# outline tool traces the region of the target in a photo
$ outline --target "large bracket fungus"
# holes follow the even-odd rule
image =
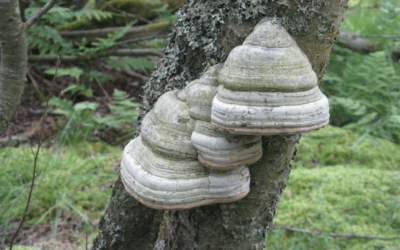
[[[225,63],[213,66],[201,78],[190,83],[181,91],[170,91],[161,96],[153,109],[143,118],[141,135],[126,146],[121,164],[121,178],[127,191],[141,203],[151,208],[168,210],[187,209],[208,204],[234,201],[245,197],[249,191],[250,177],[247,165],[260,159],[262,155],[261,135],[278,134],[291,134],[309,132],[323,127],[329,122],[329,108],[328,101],[317,85],[317,78],[307,58],[292,38],[281,25],[265,21],[258,24],[242,45],[233,49]]]
[[[294,40],[281,25],[265,21],[258,24],[242,45],[234,48],[228,57],[218,77],[220,87],[212,105],[212,125],[219,130],[237,134],[292,134],[309,132],[326,126],[329,121],[329,107],[328,100],[322,93],[317,85],[317,78],[307,57],[297,45]]]

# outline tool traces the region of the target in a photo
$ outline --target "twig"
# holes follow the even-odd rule
[[[44,95],[40,90],[36,81],[30,72],[31,71],[30,67],[27,71],[27,75],[40,97],[41,101],[47,100],[46,99]]]
[[[390,35],[386,35],[370,34],[357,34],[357,36],[362,37],[380,38],[400,38],[400,35],[398,34]]]
[[[142,17],[142,16],[126,12],[114,7],[109,3],[108,2],[104,4],[108,5],[107,6],[115,11],[116,11],[126,16],[132,17],[134,18],[138,18],[140,20],[149,24],[150,23],[151,23],[153,22],[147,19]]]
[[[85,225],[85,249],[88,250],[88,238],[87,225]]]
[[[380,119],[371,126],[371,128],[370,128],[359,138],[357,142],[352,145],[350,149],[351,151],[355,151],[354,150],[364,139],[371,131],[371,130],[383,121],[383,118]]]
[[[169,34],[173,26],[173,22],[166,21],[159,23],[155,23],[139,26],[132,26],[122,38],[130,39],[134,38],[136,42],[139,41],[149,39],[148,36],[153,38],[161,35],[165,35]],[[109,33],[113,33],[120,30],[125,27],[114,27],[112,28],[107,28],[87,30],[69,31],[60,31],[58,32],[65,40],[70,41],[81,41],[84,37],[87,42],[92,42],[99,38],[105,38]]]
[[[122,70],[127,74],[141,81],[142,82],[147,82],[149,79],[149,77],[142,75],[131,70],[126,67],[122,67]]]
[[[369,202],[358,206],[346,208],[344,209],[338,210],[338,212],[345,212],[353,210],[360,208],[366,207],[373,204],[378,203],[389,200],[394,198],[394,196],[391,196],[389,197],[375,201]]]
[[[124,40],[122,40],[116,43],[118,45],[126,44],[140,41],[152,39],[159,38],[167,38],[168,36],[168,34],[154,34],[144,37],[136,38]]]
[[[313,228],[319,232],[323,231],[312,224],[312,223],[306,215],[305,217],[305,221]]]
[[[381,237],[377,236],[361,235],[349,233],[329,233],[328,235],[332,237],[347,238],[357,238],[370,239],[389,240],[395,240],[400,239],[400,236],[396,237]],[[290,226],[274,226],[273,230],[274,229],[284,229],[290,231],[308,234],[321,235],[322,233],[320,232],[307,230],[305,229],[294,228]]]
[[[111,50],[107,50],[98,52],[98,53],[86,55],[66,56],[61,56],[61,61],[64,63],[73,63],[83,61],[90,61],[98,58],[112,56],[164,56],[162,50],[156,49],[113,49]],[[28,58],[28,62],[49,62],[56,61],[59,55],[29,55]]]
[[[39,141],[35,155],[33,168],[32,179],[27,201],[24,213],[18,228],[12,238],[10,245],[10,250],[12,250],[14,242],[25,221],[26,217],[27,216],[30,203],[32,197],[33,189],[35,183],[36,175],[37,177],[36,170],[38,160],[39,152],[42,144],[44,128],[44,121],[46,116],[46,112],[45,112],[42,119],[40,132]],[[55,73],[52,81],[55,82],[55,79],[57,74],[58,68],[60,64],[60,60],[58,60],[56,67]],[[47,99],[45,109],[46,110],[48,109],[50,96]],[[52,92],[50,89],[50,93]]]
[[[28,20],[25,24],[26,29],[29,29],[36,21],[50,10],[54,5],[57,0],[50,0],[49,2],[44,5],[42,9],[41,9]]]
[[[331,138],[342,137],[346,136],[344,134],[340,134],[338,135],[330,135],[322,136],[306,135],[302,135],[303,137],[318,138]]]
[[[105,95],[106,97],[109,101],[110,103],[112,100],[106,91],[101,84],[97,77],[94,78],[96,82]]]
[[[400,248],[397,248],[393,246],[380,245],[374,244],[376,245],[372,245],[376,248],[388,248],[392,250],[400,250]]]

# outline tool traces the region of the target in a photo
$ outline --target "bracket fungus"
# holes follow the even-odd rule
[[[258,24],[242,45],[237,47],[232,50],[219,74],[218,79],[220,86],[217,94],[213,100],[211,120],[214,127],[219,130],[237,134],[258,134],[262,135],[273,134],[292,134],[310,132],[326,126],[329,121],[329,107],[328,100],[322,93],[317,85],[317,78],[307,57],[297,45],[294,40],[280,24],[274,24],[268,20]]]
[[[228,202],[240,199],[248,194],[250,179],[248,167],[242,167],[224,171],[217,171],[206,168],[197,161],[196,150],[190,141],[194,121],[189,115],[189,109],[185,102],[179,100],[179,91],[170,91],[161,96],[151,112],[147,114],[142,123],[142,132],[140,136],[129,143],[124,150],[121,166],[121,178],[124,184],[126,191],[146,206],[156,209],[174,210],[191,208],[214,203]]]
[[[253,163],[260,159],[262,155],[261,142],[261,136],[251,135],[233,135],[215,130],[210,123],[211,119],[211,108],[213,99],[217,93],[218,85],[218,74],[223,65],[219,64],[208,69],[201,78],[190,83],[185,89],[187,96],[187,100],[190,116],[196,120],[194,130],[191,136],[191,140],[193,145],[197,150],[199,162],[205,166],[210,168],[222,170],[236,168]]]
[[[169,210],[186,209],[208,204],[235,201],[244,197],[249,191],[250,177],[247,165],[260,159],[262,155],[261,135],[276,134],[291,134],[309,132],[323,127],[329,122],[329,108],[328,101],[317,85],[317,78],[306,56],[293,39],[281,25],[263,21],[258,24],[242,45],[233,49],[225,63],[213,66],[199,79],[188,84],[184,90],[167,92],[160,97],[153,109],[143,118],[141,134],[126,146],[121,164],[121,178],[128,193],[145,205],[152,208]]]

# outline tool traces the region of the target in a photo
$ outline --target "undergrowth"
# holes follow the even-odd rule
[[[111,191],[110,187],[115,181],[122,152],[119,147],[113,147],[101,142],[93,143],[85,142],[76,147],[62,148],[42,148],[39,155],[37,177],[30,208],[26,221],[30,225],[37,225],[47,222],[51,222],[55,231],[61,217],[75,218],[77,224],[83,223],[88,226],[89,230],[97,230],[91,223],[102,214],[107,204]],[[27,146],[22,146],[18,148],[5,147],[0,149],[0,164],[3,170],[0,179],[0,201],[0,223],[2,232],[14,231],[20,217],[23,213],[27,198],[27,188],[30,184],[32,163],[34,157],[31,148]],[[4,245],[7,238],[3,236],[1,241]]]

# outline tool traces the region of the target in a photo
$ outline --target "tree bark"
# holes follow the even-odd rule
[[[248,196],[239,201],[225,204],[216,204],[183,211],[173,211],[165,212],[146,208],[126,193],[119,178],[115,184],[109,206],[100,223],[100,232],[95,241],[92,249],[99,250],[138,249],[142,250],[153,249],[161,250],[184,249],[264,249],[266,241],[280,197],[285,187],[291,168],[290,161],[294,156],[296,151],[295,146],[299,139],[299,135],[263,136],[263,156],[261,160],[249,166],[251,175],[251,190]],[[285,0],[254,3],[258,1],[193,0],[184,5],[180,11],[180,16],[170,37],[170,42],[150,81],[145,85],[145,107],[142,115],[148,112],[160,95],[169,90],[183,87],[192,80],[197,78],[210,66],[224,61],[231,50],[242,43],[258,21],[266,17],[272,19],[278,17],[286,28],[292,35],[308,57],[318,77],[320,83],[342,19],[344,8],[348,1],[341,0],[321,1],[293,1]]]
[[[20,100],[26,80],[27,58],[27,53],[26,30],[24,24],[21,19],[19,4],[18,0],[0,0],[0,72],[0,132],[7,128],[10,119]]]

